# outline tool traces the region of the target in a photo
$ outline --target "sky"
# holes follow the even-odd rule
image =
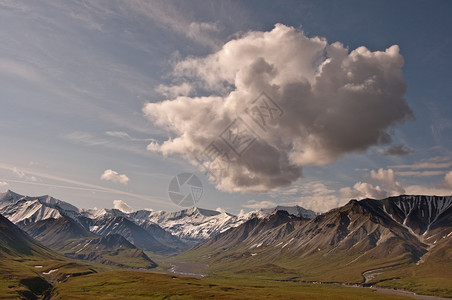
[[[64,1],[0,1],[0,193],[9,189],[23,195],[38,196],[47,194],[82,208],[116,208],[126,211],[145,209],[173,211],[183,209],[171,200],[168,193],[172,179],[180,173],[194,174],[202,182],[202,195],[198,189],[196,206],[211,209],[222,208],[234,214],[279,205],[298,205],[320,212],[345,204],[351,199],[380,198],[402,194],[452,195],[452,20],[452,3],[448,1]],[[186,185],[180,193],[190,193]]]

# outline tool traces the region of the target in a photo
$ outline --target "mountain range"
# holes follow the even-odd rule
[[[360,201],[352,200],[346,205],[309,219],[296,217],[284,211],[280,211],[267,217],[251,219],[240,225],[199,244],[181,255],[185,259],[191,259],[210,264],[212,272],[225,273],[264,273],[277,272],[286,274],[291,278],[301,278],[308,281],[333,281],[369,284],[397,279],[405,271],[437,274],[432,268],[441,268],[442,276],[452,276],[452,197],[420,196],[408,196],[402,195],[381,200],[365,199]]]
[[[426,282],[443,287],[452,276],[452,196],[445,197],[412,195],[404,195],[378,200],[373,199],[351,200],[345,205],[320,214],[298,207],[279,206],[271,209],[263,209],[235,216],[220,209],[210,210],[195,207],[175,212],[144,210],[128,213],[113,209],[80,209],[68,203],[48,196],[30,197],[8,191],[0,195],[0,213],[13,222],[31,236],[52,249],[42,246],[31,246],[38,251],[56,251],[70,258],[89,260],[105,264],[131,268],[152,268],[157,266],[148,254],[170,257],[175,261],[190,261],[208,264],[210,274],[233,274],[237,276],[276,276],[284,280],[336,282],[370,285],[377,283],[412,289],[413,281],[420,286]],[[18,246],[34,241],[24,233],[19,235]],[[10,239],[10,244],[1,243],[0,253],[7,253],[15,242]]]
[[[274,209],[264,209],[237,216],[228,213],[223,210],[210,210],[194,207],[175,212],[140,210],[129,214],[116,209],[80,209],[70,204],[47,195],[36,197],[24,196],[9,190],[7,192],[0,194],[0,213],[17,225],[30,235],[49,247],[61,250],[61,242],[77,239],[92,239],[96,237],[107,237],[115,234],[120,235],[136,247],[161,255],[173,255],[181,252],[202,241],[207,240],[217,234],[240,225],[250,219],[257,217],[265,217],[280,209],[289,211],[296,216],[315,217],[316,213],[297,206],[291,207],[278,207]]]

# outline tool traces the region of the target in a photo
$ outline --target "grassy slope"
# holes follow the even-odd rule
[[[174,261],[195,261],[210,264],[209,273],[213,275],[234,278],[238,280],[245,280],[250,276],[262,279],[270,279],[330,282],[359,283],[363,282],[362,272],[377,268],[392,267],[379,272],[368,284],[385,287],[410,290],[420,294],[432,295],[446,297],[452,297],[452,241],[444,244],[437,245],[427,257],[424,263],[418,266],[410,262],[410,258],[406,256],[392,257],[385,257],[377,259],[366,256],[360,257],[360,253],[345,255],[340,253],[325,255],[327,251],[320,251],[306,257],[297,259],[284,257],[284,254],[272,253],[267,249],[261,250],[253,249],[254,256],[246,249],[229,249],[223,252],[219,249],[198,249],[184,253],[171,259]],[[372,250],[368,253],[372,256]]]
[[[86,244],[91,239],[76,239],[67,240],[60,244],[54,246],[55,250],[70,258],[77,258],[77,255],[91,255],[95,257],[94,261],[109,265],[114,265],[127,268],[137,268],[150,269],[156,267],[155,263],[147,257],[143,250],[136,248],[131,249],[127,247],[114,249],[102,249],[100,250],[92,247],[82,248],[74,253],[76,248],[71,245]],[[100,239],[99,237],[91,238],[93,240]]]
[[[225,279],[217,279],[213,278],[201,279],[187,278],[162,274],[143,272],[122,271],[118,272],[104,272],[70,279],[58,285],[55,290],[55,299],[159,299],[205,299],[209,298],[222,299],[332,299],[336,300],[345,299],[407,299],[409,298],[377,294],[369,289],[348,288],[334,285],[321,285],[286,282]]]
[[[50,288],[50,285],[75,276],[81,276],[95,271],[89,266],[64,260],[47,258],[43,258],[38,256],[29,256],[31,257],[13,258],[8,258],[4,257],[0,258],[0,299],[17,299],[19,295],[28,295],[33,294],[40,295],[46,288]],[[58,270],[47,275],[42,274],[56,269]]]
[[[66,261],[47,259],[36,257],[5,259],[0,259],[0,299],[16,299],[19,291],[25,295],[32,287],[27,287],[22,283],[24,279],[41,277],[53,284],[62,281],[55,286],[54,293],[55,299],[197,299],[213,298],[218,299],[364,299],[407,299],[407,298],[390,295],[377,294],[368,289],[349,288],[333,285],[308,284],[297,282],[286,282],[274,280],[283,277],[289,277],[293,274],[285,273],[287,269],[269,266],[254,271],[262,272],[258,277],[256,273],[245,272],[219,277],[209,277],[202,280],[147,272],[127,271],[101,265],[94,265],[98,273],[93,273],[93,267]],[[55,269],[59,270],[49,275],[42,274]],[[35,266],[44,266],[36,269]]]
[[[452,298],[452,240],[441,242],[430,252],[424,262],[418,265],[411,265],[407,267],[388,271],[384,276],[400,277],[400,279],[382,282],[380,285],[386,287],[411,290],[417,293],[424,294],[430,294]],[[381,278],[377,277],[374,279],[378,280]]]

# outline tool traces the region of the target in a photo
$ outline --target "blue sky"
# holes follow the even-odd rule
[[[49,194],[80,207],[113,207],[113,200],[122,200],[134,209],[148,208],[171,211],[181,209],[168,199],[167,188],[172,177],[183,172],[193,172],[204,184],[204,194],[197,206],[214,209],[221,207],[233,213],[280,204],[298,204],[321,212],[347,202],[349,198],[381,197],[403,193],[452,194],[452,92],[451,21],[452,5],[450,1],[121,1],[0,1],[0,191],[10,189],[22,194],[35,195]],[[193,158],[238,115],[238,109],[258,96],[264,91],[285,110],[280,126],[251,146],[237,164],[216,181],[195,164]],[[333,79],[349,81],[340,90],[332,88]],[[343,62],[333,73],[331,61]],[[345,78],[347,65],[356,77]],[[335,94],[347,88],[346,94]],[[325,81],[320,85],[319,73]]]

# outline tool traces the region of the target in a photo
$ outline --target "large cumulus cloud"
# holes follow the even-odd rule
[[[402,72],[403,59],[396,44],[383,51],[371,51],[363,46],[351,51],[338,42],[330,44],[323,38],[306,36],[302,31],[278,23],[273,30],[266,32],[253,31],[228,42],[217,52],[205,57],[191,57],[176,63],[173,71],[174,85],[167,87],[174,91],[190,90],[206,96],[191,96],[181,95],[156,103],[149,103],[142,109],[154,124],[169,131],[171,138],[161,144],[151,143],[147,149],[165,154],[182,154],[196,164],[195,158],[206,149],[212,141],[217,140],[223,131],[239,117],[253,128],[258,137],[248,150],[240,155],[219,161],[222,171],[220,176],[211,176],[216,182],[219,189],[228,191],[257,192],[288,185],[302,176],[301,167],[309,165],[324,165],[333,162],[348,153],[365,151],[371,146],[391,143],[388,130],[412,117],[412,112],[404,98],[406,87]],[[263,91],[282,109],[283,114],[263,133],[253,126],[244,112]]]

